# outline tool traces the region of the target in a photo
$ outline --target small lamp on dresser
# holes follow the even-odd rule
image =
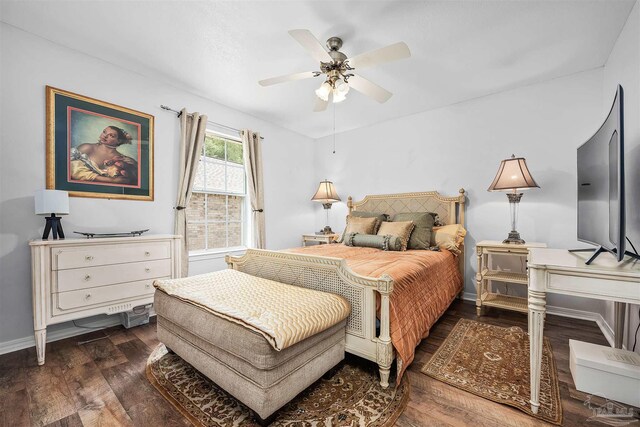
[[[495,178],[488,189],[488,191],[506,191],[510,206],[511,220],[511,231],[503,243],[518,244],[524,244],[525,242],[520,236],[516,229],[517,221],[517,212],[519,203],[523,195],[520,191],[532,188],[540,188],[534,180],[528,169],[525,158],[521,157],[517,158],[513,155],[508,159],[502,160]]]
[[[328,224],[329,222],[329,210],[332,204],[341,200],[336,191],[335,187],[331,181],[325,180],[319,183],[320,184],[318,189],[314,195],[311,200],[322,203],[326,213],[327,224],[322,231],[325,234],[333,234],[333,232]]]
[[[50,232],[52,232],[54,240],[65,238],[61,222],[61,218],[55,215],[69,215],[69,199],[67,191],[42,189],[35,192],[35,213],[38,215],[51,215],[46,217],[46,223],[42,239],[47,240],[49,236]]]

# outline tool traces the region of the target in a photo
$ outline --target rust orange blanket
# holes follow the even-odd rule
[[[416,347],[422,339],[427,337],[431,327],[449,306],[458,293],[462,290],[463,280],[458,268],[458,259],[449,251],[434,252],[423,250],[410,250],[403,252],[384,251],[372,248],[352,247],[341,244],[326,244],[286,250],[292,252],[320,256],[343,258],[354,272],[369,277],[378,277],[386,273],[394,279],[394,288],[390,298],[390,333],[392,342],[396,351],[398,367],[398,379],[402,376],[406,368],[413,360]]]

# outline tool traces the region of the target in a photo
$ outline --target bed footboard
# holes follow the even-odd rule
[[[347,320],[346,351],[375,362],[379,365],[381,387],[388,388],[390,367],[395,356],[390,336],[389,321],[389,297],[393,290],[393,281],[390,276],[384,275],[379,278],[364,277],[353,272],[342,259],[264,250],[250,249],[241,257],[226,256],[228,267],[248,274],[284,283],[342,295],[351,303],[351,314]],[[376,336],[376,293],[380,293],[380,336]]]

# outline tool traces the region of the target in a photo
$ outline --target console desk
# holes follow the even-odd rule
[[[579,252],[571,253],[565,249],[531,248],[529,255],[528,265],[529,271],[528,298],[528,324],[530,344],[530,362],[531,406],[532,412],[537,413],[539,407],[540,375],[543,341],[544,318],[546,309],[546,293],[553,293],[605,300],[615,301],[615,346],[621,349],[624,327],[625,303],[640,304],[640,261],[627,258],[619,264],[610,253],[602,253],[590,266],[584,263],[591,256],[592,252]]]

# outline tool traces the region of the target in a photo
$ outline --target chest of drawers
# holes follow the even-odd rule
[[[31,242],[34,327],[38,364],[45,364],[46,326],[99,314],[113,314],[130,310],[139,305],[152,303],[154,292],[153,283],[155,279],[180,277],[180,236],[166,235],[150,235],[136,237],[92,239],[39,240]]]

